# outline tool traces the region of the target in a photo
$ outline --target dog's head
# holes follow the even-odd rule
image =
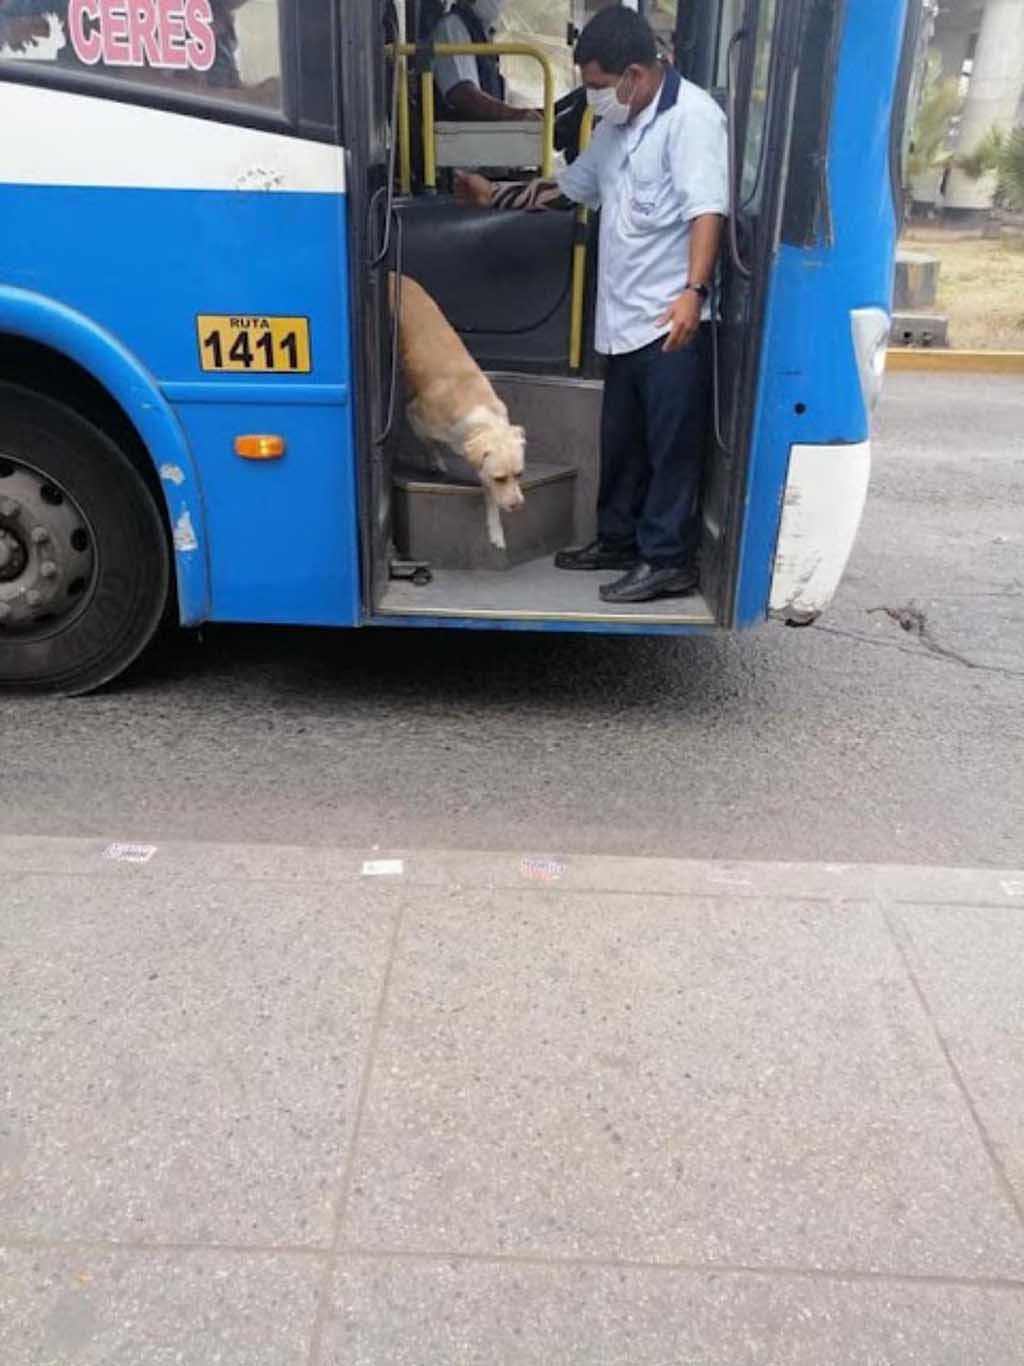
[[[488,423],[474,426],[466,437],[464,444],[465,455],[476,470],[484,487],[503,511],[513,511],[521,508],[525,500],[519,481],[524,471],[525,455],[525,429],[505,423]]]

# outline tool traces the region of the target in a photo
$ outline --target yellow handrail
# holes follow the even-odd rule
[[[578,371],[582,365],[583,331],[586,273],[588,209],[581,204],[576,211],[573,249],[570,314],[569,367],[571,371]],[[579,149],[581,153],[588,147],[592,133],[593,113],[588,107],[584,113],[580,129]]]
[[[498,42],[489,44],[467,43],[458,44],[446,43],[418,45],[406,43],[398,46],[399,57],[407,60],[423,49],[431,58],[445,56],[527,56],[538,62],[542,68],[544,92],[542,129],[541,173],[545,178],[552,175],[554,155],[554,102],[555,74],[550,58],[541,50],[529,44],[514,42]],[[434,82],[432,69],[428,68],[421,72],[421,114],[424,168],[424,186],[428,192],[436,191],[436,150]],[[405,153],[410,154],[411,146],[408,124],[408,81],[399,99],[406,104]],[[402,162],[402,119],[400,115],[398,131],[400,166]],[[403,181],[403,192],[409,192]],[[408,185],[411,189],[411,172]]]
[[[428,193],[435,193],[437,180],[435,124],[435,89],[433,72],[429,69],[421,72],[420,112],[422,131],[423,172],[424,186]]]
[[[397,122],[399,182],[402,194],[407,195],[411,193],[412,177],[411,138],[407,57],[399,56],[397,64],[398,95]]]

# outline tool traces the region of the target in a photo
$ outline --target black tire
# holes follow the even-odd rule
[[[0,621],[0,690],[74,695],[92,691],[121,674],[141,653],[159,627],[169,597],[170,551],[165,526],[152,492],[120,448],[76,412],[48,398],[16,386],[0,383],[0,529],[3,525],[4,488],[25,490],[42,479],[43,500],[63,503],[59,519],[55,512],[52,534],[65,539],[70,517],[80,515],[83,529],[70,538],[82,551],[83,573],[65,590],[56,565],[41,568],[61,587],[37,618],[10,623],[16,606],[24,617],[26,596],[10,576],[33,552],[32,536],[46,537],[46,529],[26,525],[46,518],[29,499],[18,503],[8,497],[7,582],[0,582],[0,604],[6,589],[6,619]],[[65,548],[69,564],[75,557]]]

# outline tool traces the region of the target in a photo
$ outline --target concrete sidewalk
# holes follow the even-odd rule
[[[118,852],[97,841],[0,839],[0,1361],[5,1366],[353,1366],[364,1363],[697,1364],[977,1363],[1019,1366],[1024,1348],[1024,873],[436,854],[182,844]]]

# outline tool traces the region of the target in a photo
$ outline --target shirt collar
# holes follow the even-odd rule
[[[676,105],[681,85],[681,78],[675,68],[665,65],[663,69],[663,79],[657,99],[650,102],[633,121],[624,126],[631,150],[638,144],[645,131],[656,118]]]
[[[677,102],[682,83],[679,73],[671,66],[665,66],[665,73],[657,105],[656,116],[675,106]]]

